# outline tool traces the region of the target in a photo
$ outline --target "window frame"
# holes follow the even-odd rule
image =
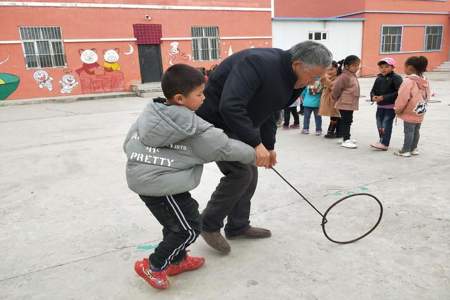
[[[209,61],[220,60],[220,33],[219,26],[191,26],[192,50],[192,61]],[[208,36],[208,29],[215,31],[216,35],[212,36]],[[201,36],[194,36],[194,30],[201,30]],[[203,44],[205,38],[207,43],[207,48],[202,48]],[[204,51],[207,51],[207,57],[204,56]],[[215,47],[213,47],[215,42]]]
[[[327,41],[329,37],[329,33],[328,31],[324,31],[316,30],[315,31],[311,30],[312,31],[308,31],[308,40],[313,41]],[[316,34],[320,34],[320,39],[315,39]],[[310,39],[310,35],[312,35],[312,39]],[[325,38],[323,38],[323,37],[325,33]]]
[[[380,54],[395,54],[402,53],[403,46],[404,26],[402,25],[382,25],[380,33],[380,49],[379,47]],[[401,28],[400,37],[400,41],[399,50],[397,51],[383,51],[384,30],[384,28]],[[393,44],[391,43],[390,43],[391,45]],[[388,35],[391,36],[393,35]]]
[[[67,68],[67,60],[65,51],[64,47],[64,43],[62,30],[60,26],[19,26],[18,28],[25,62],[25,66],[27,70],[33,69],[62,68]],[[59,30],[59,39],[51,38],[44,38],[42,29],[56,29],[57,34]],[[32,39],[27,38],[22,35],[22,31],[27,29],[32,29],[38,31],[39,37]],[[49,53],[40,53],[39,51],[38,42],[47,42]],[[51,56],[50,57],[51,66],[43,66],[41,63],[40,56],[45,55]],[[25,43],[32,43],[33,47],[33,54],[29,54],[26,50]],[[36,66],[29,66],[28,60],[30,55],[36,58]],[[63,65],[57,65],[56,56],[61,55],[63,60]],[[54,45],[54,43],[59,43],[61,52],[56,52]]]
[[[431,24],[433,25],[425,25],[424,28],[424,48],[424,52],[427,52],[442,51],[442,47],[444,34],[444,26],[440,24],[435,24],[437,25]],[[430,27],[440,27],[441,29],[440,41],[440,45],[439,49],[427,49],[428,43],[428,38],[427,40],[428,35],[427,34],[427,29]]]

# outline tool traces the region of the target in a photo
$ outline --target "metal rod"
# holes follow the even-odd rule
[[[272,170],[281,178],[299,195],[323,218],[324,222],[326,222],[325,216],[302,194],[288,181],[273,167],[272,166]]]

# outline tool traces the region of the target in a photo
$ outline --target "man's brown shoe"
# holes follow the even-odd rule
[[[271,231],[267,229],[255,227],[249,227],[249,228],[239,234],[233,235],[226,234],[227,239],[234,239],[241,238],[256,239],[267,238],[271,237]]]
[[[220,252],[224,254],[228,254],[231,250],[230,246],[223,236],[221,235],[220,231],[212,232],[208,232],[202,231],[201,235],[207,244],[211,247]]]

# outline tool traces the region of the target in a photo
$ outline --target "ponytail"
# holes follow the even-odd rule
[[[356,63],[360,63],[360,61],[361,61],[359,57],[355,55],[349,55],[343,60],[337,62],[338,66],[338,75],[340,75],[343,71],[344,68],[354,64]]]
[[[405,65],[407,65],[411,66],[416,70],[417,74],[417,75],[422,76],[424,72],[426,72],[428,64],[428,59],[424,56],[413,56],[411,57],[410,57],[406,60]]]
[[[344,60],[341,60],[336,63],[337,69],[337,76],[339,76],[343,71]]]

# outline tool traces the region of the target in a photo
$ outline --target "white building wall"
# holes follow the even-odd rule
[[[361,58],[363,27],[363,21],[329,21],[319,20],[310,21],[298,20],[288,21],[272,20],[272,35],[273,47],[284,49],[288,49],[296,43],[308,40],[308,34],[312,31],[322,31],[327,32],[327,40],[317,41],[324,44],[333,54],[334,60],[340,60],[349,55],[356,55]]]

